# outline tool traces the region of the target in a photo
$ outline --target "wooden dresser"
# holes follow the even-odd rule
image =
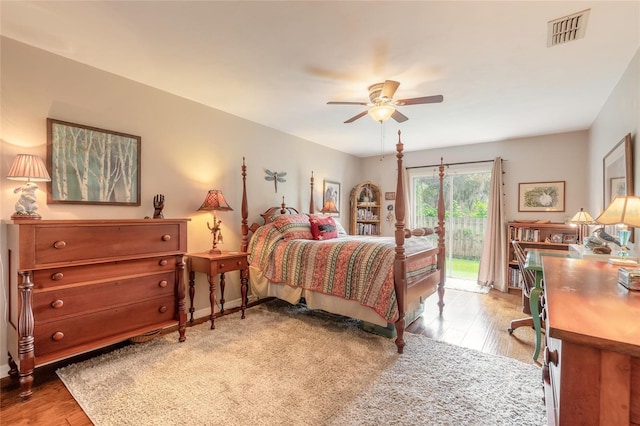
[[[184,256],[187,246],[187,219],[140,219],[136,220],[54,220],[16,221],[6,226],[9,255],[8,323],[7,337],[12,377],[19,373],[21,388],[20,397],[27,398],[32,394],[33,371],[35,367],[169,326],[178,325],[180,342],[185,340],[186,313],[184,307]]]
[[[617,282],[618,267],[602,262],[552,257],[542,257],[545,284],[543,305],[546,318],[546,343],[543,379],[549,424],[562,425],[640,425],[640,292],[629,291]]]

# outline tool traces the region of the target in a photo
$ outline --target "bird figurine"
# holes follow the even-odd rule
[[[604,227],[596,229],[593,233],[592,236],[588,237],[586,243],[585,241],[585,246],[592,249],[596,247],[605,246],[609,244],[613,244],[619,247],[621,246],[620,241],[616,238],[609,234],[605,231]]]

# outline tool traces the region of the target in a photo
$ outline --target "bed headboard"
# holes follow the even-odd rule
[[[249,241],[249,233],[255,232],[262,224],[253,223],[249,227],[248,222],[248,208],[246,184],[246,170],[245,157],[243,157],[242,168],[242,182],[243,190],[241,212],[242,217],[241,224],[242,233],[241,242],[241,251],[245,251],[248,249]],[[260,215],[263,219],[265,224],[269,223],[273,220],[274,216],[285,214],[299,214],[300,212],[296,209],[292,207],[287,207],[283,197],[281,206],[276,207],[272,207]],[[313,195],[314,178],[312,170],[310,181],[310,196],[309,213],[313,214],[315,210]]]
[[[265,224],[272,222],[275,218],[275,216],[291,214],[299,214],[298,210],[292,207],[287,207],[284,200],[284,196],[283,195],[281,207],[272,207],[260,215],[263,219]]]

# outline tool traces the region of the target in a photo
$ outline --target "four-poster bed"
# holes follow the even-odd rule
[[[439,169],[440,185],[438,205],[438,226],[434,228],[405,229],[405,189],[403,179],[403,145],[398,131],[397,156],[397,179],[395,205],[395,237],[333,236],[317,241],[317,222],[332,230],[333,218],[314,214],[313,193],[313,174],[311,178],[310,215],[303,215],[284,204],[271,208],[261,215],[266,223],[262,226],[256,224],[248,225],[248,207],[246,185],[246,166],[243,159],[242,235],[241,250],[249,252],[251,291],[260,297],[276,297],[295,304],[303,298],[310,309],[319,309],[369,322],[383,327],[393,323],[396,334],[396,344],[399,354],[403,352],[405,326],[420,314],[425,299],[437,291],[439,311],[442,315],[445,278],[444,212],[443,185],[444,167],[442,161]],[[437,245],[426,236],[437,234]],[[412,313],[417,316],[406,319]]]

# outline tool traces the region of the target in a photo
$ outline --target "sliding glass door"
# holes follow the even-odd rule
[[[490,189],[491,173],[491,163],[448,166],[446,170],[444,186],[447,266],[447,277],[477,280],[479,264],[487,218],[488,198]],[[430,227],[437,226],[438,173],[436,168],[414,168],[409,171],[411,190],[411,222],[413,227]]]

